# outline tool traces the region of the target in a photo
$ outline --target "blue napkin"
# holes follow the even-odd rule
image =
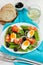
[[[14,56],[17,56],[29,59],[34,60],[40,62],[42,62],[43,64],[43,41],[42,41],[40,46],[35,50],[29,53],[23,54],[16,54],[15,52],[15,54],[11,52],[10,52],[7,50],[2,46],[0,49],[0,51],[2,51],[7,54]],[[11,23],[9,23],[5,24],[3,30],[10,25],[14,24],[15,23],[22,22],[26,22],[26,23],[35,25],[37,27],[39,26],[34,22],[27,16],[27,12],[29,12],[25,9],[24,9],[20,11],[18,11],[18,15],[16,19],[17,20],[15,20]],[[18,64],[21,65],[29,65],[31,64],[20,63],[16,63],[16,62],[13,64],[18,65]]]

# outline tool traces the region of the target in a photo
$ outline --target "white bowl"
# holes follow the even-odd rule
[[[22,54],[31,52],[37,48],[39,47],[41,40],[40,38],[40,42],[39,40],[37,47],[32,50],[31,50],[27,52],[19,52],[21,51],[17,52],[13,51],[13,50],[6,47],[5,44],[5,35],[7,30],[9,26],[17,25],[18,26],[22,25],[26,25],[30,26],[28,25],[32,26],[37,27],[31,24],[25,23],[17,23],[15,24],[9,25],[2,33],[0,37],[0,45],[1,43],[4,47],[4,48],[13,53]],[[40,33],[40,31],[38,32]],[[38,30],[39,30],[39,29],[38,28]],[[39,35],[40,35],[41,34],[39,34]],[[41,36],[40,37],[41,39]]]

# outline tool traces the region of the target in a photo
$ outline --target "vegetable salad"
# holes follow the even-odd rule
[[[32,50],[36,47],[37,47],[38,42],[39,40],[39,36],[38,29],[36,27],[32,26],[20,25],[21,26],[14,25],[12,26],[11,26],[7,29],[5,37],[5,45],[7,48],[12,49],[16,52],[18,51],[22,52],[26,52],[30,50]]]

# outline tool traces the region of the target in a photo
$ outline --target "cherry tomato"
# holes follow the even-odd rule
[[[12,31],[14,32],[18,32],[18,28],[15,24],[13,27],[12,25]]]

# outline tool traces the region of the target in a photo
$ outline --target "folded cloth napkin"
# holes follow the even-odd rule
[[[43,63],[43,41],[42,41],[40,46],[35,50],[29,53],[23,54],[18,54],[10,52],[7,50],[2,46],[0,49],[0,51],[2,51],[7,54],[14,56],[17,56],[29,59],[36,61],[41,62]],[[21,10],[23,11],[18,11],[18,15],[16,19],[16,20],[13,21],[13,23],[8,23],[4,25],[4,26],[3,30],[10,25],[14,24],[14,23],[23,22],[29,23],[35,25],[37,28],[38,26],[38,25],[30,19],[27,15],[27,10],[25,9]],[[14,62],[15,65],[19,65],[17,64],[22,65],[29,65],[31,64],[20,63]]]

